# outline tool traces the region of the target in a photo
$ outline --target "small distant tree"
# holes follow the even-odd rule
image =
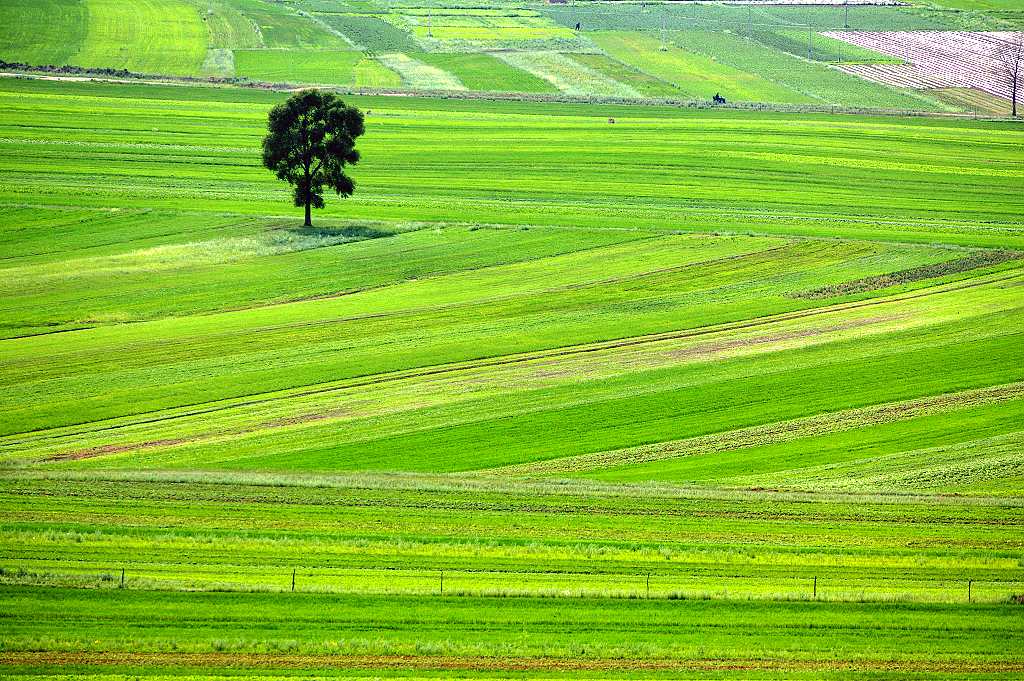
[[[364,134],[364,118],[360,110],[346,104],[333,94],[314,90],[306,90],[295,94],[285,102],[274,107],[269,113],[268,132],[263,141],[263,164],[279,178],[294,186],[294,204],[305,208],[305,226],[311,226],[311,208],[324,208],[323,191],[326,186],[345,198],[353,194],[355,183],[344,171],[346,165],[356,164],[361,156],[354,146],[356,138]]]
[[[1024,33],[1015,33],[1009,42],[1005,43],[996,54],[996,61],[998,73],[1000,80],[1006,87],[1011,100],[1012,116],[1017,117],[1017,102],[1021,79],[1024,75],[1024,37]]]

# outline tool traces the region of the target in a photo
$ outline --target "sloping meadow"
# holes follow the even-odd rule
[[[1012,678],[1020,672],[1024,379],[1021,163],[1024,132],[1010,123],[387,97],[346,97],[368,114],[352,199],[335,198],[303,229],[287,188],[259,165],[265,113],[284,95],[250,90],[8,81],[0,84],[0,604],[3,676],[253,674],[579,677],[835,677]],[[413,69],[446,67],[425,57]]]

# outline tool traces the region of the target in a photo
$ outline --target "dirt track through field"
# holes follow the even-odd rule
[[[557,672],[590,671],[875,671],[986,673],[1005,673],[1024,672],[1024,662],[999,662],[871,660],[790,660],[763,658],[691,659],[650,659],[525,658],[388,655],[305,655],[210,653],[122,653],[0,652],[0,665],[64,666],[201,668],[205,670],[250,668],[294,670],[343,669],[361,670],[366,669],[441,671],[546,671]]]

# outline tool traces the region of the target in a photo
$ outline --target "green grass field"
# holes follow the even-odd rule
[[[169,2],[154,0],[138,0],[127,4],[119,0],[89,0],[86,6],[89,20],[85,43],[82,50],[73,57],[74,64],[89,67],[110,66],[134,71],[179,74],[190,74],[196,72],[205,57],[205,32],[198,14],[193,6],[185,2]]]
[[[812,27],[818,30],[836,29],[845,26],[846,14],[841,2],[831,5],[792,5],[768,3],[757,5],[702,3],[640,4],[597,1],[591,2],[576,2],[569,4],[544,5],[540,11],[562,26],[573,26],[579,21],[585,31],[607,30],[646,31],[701,29],[741,33],[749,27],[762,28]],[[855,30],[938,30],[955,26],[945,12],[932,10],[930,5],[951,5],[941,0],[924,7],[893,7],[866,5],[862,6],[852,5],[849,9],[849,27]],[[1008,2],[1014,5],[1014,0],[995,0]],[[974,0],[959,0],[966,3]]]
[[[780,606],[766,622],[762,609],[753,604],[680,601],[578,601],[451,598],[222,594],[191,595],[102,591],[89,598],[78,591],[55,591],[40,599],[18,589],[3,591],[5,617],[29,606],[39,613],[35,622],[19,622],[11,640],[38,640],[60,622],[69,628],[63,644],[34,652],[0,652],[15,678],[59,671],[90,675],[106,659],[118,660],[113,673],[143,675],[198,673],[202,677],[231,673],[255,660],[290,664],[287,674],[363,677],[381,667],[405,670],[384,674],[418,678],[581,678],[699,678],[736,672],[763,678],[766,669],[786,669],[786,678],[875,678],[893,670],[928,669],[928,678],[954,678],[957,671],[979,678],[1010,678],[1020,666],[1005,648],[1006,638],[1020,635],[1020,622],[1000,607],[905,606],[790,604]],[[819,656],[822,629],[838,632],[827,640],[834,652]],[[187,617],[188,625],[156,625],[156,621],[176,622]],[[250,672],[259,677],[276,672],[264,668]],[[936,630],[958,632],[945,640]],[[173,668],[175,658],[189,667]],[[781,660],[771,650],[786,650]],[[515,675],[499,676],[506,667]],[[130,635],[133,648],[123,650]],[[493,623],[482,630],[479,621]],[[767,640],[776,648],[761,648]]]
[[[976,30],[1014,30],[1018,31],[1024,28],[1024,7],[1015,0],[941,0],[934,4],[944,9],[953,10],[947,14],[953,19],[960,22],[964,28]]]
[[[737,34],[703,31],[680,31],[670,35],[671,43],[687,51],[702,55],[720,65],[758,76],[763,81],[771,83],[789,93],[776,98],[788,97],[794,101],[870,108],[875,107],[903,110],[942,111],[946,108],[928,92],[892,88],[860,79],[833,68],[789,54],[759,40],[752,40]],[[740,93],[741,98],[752,98],[751,93]]]
[[[570,58],[581,64],[585,67],[609,77],[628,86],[640,95],[659,98],[685,98],[688,94],[676,86],[627,65],[623,62],[603,54],[570,54]]]
[[[1024,128],[1014,121],[769,112],[642,105],[345,95],[367,114],[353,198],[330,196],[307,229],[287,187],[259,164],[267,112],[287,94],[256,89],[0,78],[0,628],[0,674],[6,679],[442,678],[543,679],[1016,679],[1024,670]],[[830,89],[783,65],[794,58],[738,35],[718,44],[712,31],[669,30],[670,50],[647,49],[657,32],[589,31],[604,53],[540,50],[484,53],[396,51],[370,58],[331,31],[330,17],[444,13],[449,26],[536,24],[541,10],[331,0],[286,4],[223,0],[215,34],[238,76],[382,86],[678,97],[710,86],[732,96],[830,103]],[[265,11],[259,45],[244,45],[237,18]]]
[[[418,51],[418,45],[408,33],[390,24],[379,17],[354,14],[320,14],[322,21],[339,31],[354,43],[373,53],[388,53]]]
[[[0,5],[0,26],[4,27],[0,33],[0,58],[10,61],[38,64],[65,64],[81,47],[87,26],[86,5],[80,0],[11,0]]]
[[[262,30],[256,31],[257,24],[244,14],[242,10],[244,6],[231,0],[207,0],[205,12],[201,12],[201,17],[206,25],[208,34],[208,44],[211,49],[252,49],[265,47]]]
[[[610,55],[641,71],[670,83],[696,99],[708,99],[717,91],[730,100],[751,101],[773,101],[798,104],[812,102],[809,97],[764,78],[750,74],[694,52],[667,45],[663,46],[659,37],[651,33],[608,31],[594,34],[591,38]]]
[[[0,58],[10,61],[18,60],[36,64],[72,64],[85,67],[105,67],[177,75],[188,75],[198,72],[206,56],[206,32],[199,14],[193,5],[183,0],[166,1],[138,0],[128,3],[117,0],[48,0],[40,2],[16,0],[0,8]]]
[[[583,97],[591,96],[625,98],[640,98],[640,93],[628,84],[612,77],[606,73],[585,64],[569,55],[555,52],[506,52],[499,54],[500,58],[512,66],[548,83],[559,91],[572,96]]]
[[[263,45],[270,48],[309,48],[346,49],[351,47],[350,43],[343,38],[336,35],[322,25],[299,13],[293,4],[269,2],[265,0],[225,0],[243,15],[253,26]]]
[[[817,33],[813,33],[801,28],[785,28],[755,32],[748,36],[767,46],[772,47],[801,58],[825,62],[842,63],[846,62],[865,63],[899,63],[899,60],[889,56]]]
[[[445,70],[413,58],[405,54],[386,54],[379,57],[379,62],[401,76],[402,84],[411,89],[459,91],[467,89],[455,75]]]
[[[277,82],[322,83],[355,86],[357,82],[355,69],[365,58],[361,52],[353,51],[339,51],[335,52],[300,50],[235,50],[234,55],[235,73],[240,76],[262,81]]]
[[[234,50],[233,55],[233,74],[256,81],[276,83],[296,83],[330,85],[361,88],[398,88],[402,86],[402,79],[399,73],[389,68],[379,61],[359,51],[349,50],[334,51],[299,49],[261,49],[257,50]]]
[[[417,60],[452,74],[468,89],[478,91],[516,92],[527,93],[550,93],[557,92],[556,88],[548,82],[522,70],[514,68],[491,54],[441,53],[416,53],[411,55]]]

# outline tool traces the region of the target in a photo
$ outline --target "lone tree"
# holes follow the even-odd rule
[[[1013,118],[1017,116],[1017,106],[1018,94],[1021,80],[1024,79],[1024,33],[1014,33],[1010,40],[1003,44],[996,55],[996,62],[999,78],[1006,87],[1011,100]]]
[[[267,134],[263,141],[263,164],[280,179],[294,186],[294,204],[305,208],[305,226],[311,226],[311,208],[324,208],[323,191],[325,186],[333,190],[340,196],[350,196],[355,189],[354,181],[343,171],[346,165],[358,163],[360,156],[354,146],[356,138],[364,133],[364,116],[358,108],[348,106],[333,94],[314,90],[307,90],[297,93],[270,111]]]

